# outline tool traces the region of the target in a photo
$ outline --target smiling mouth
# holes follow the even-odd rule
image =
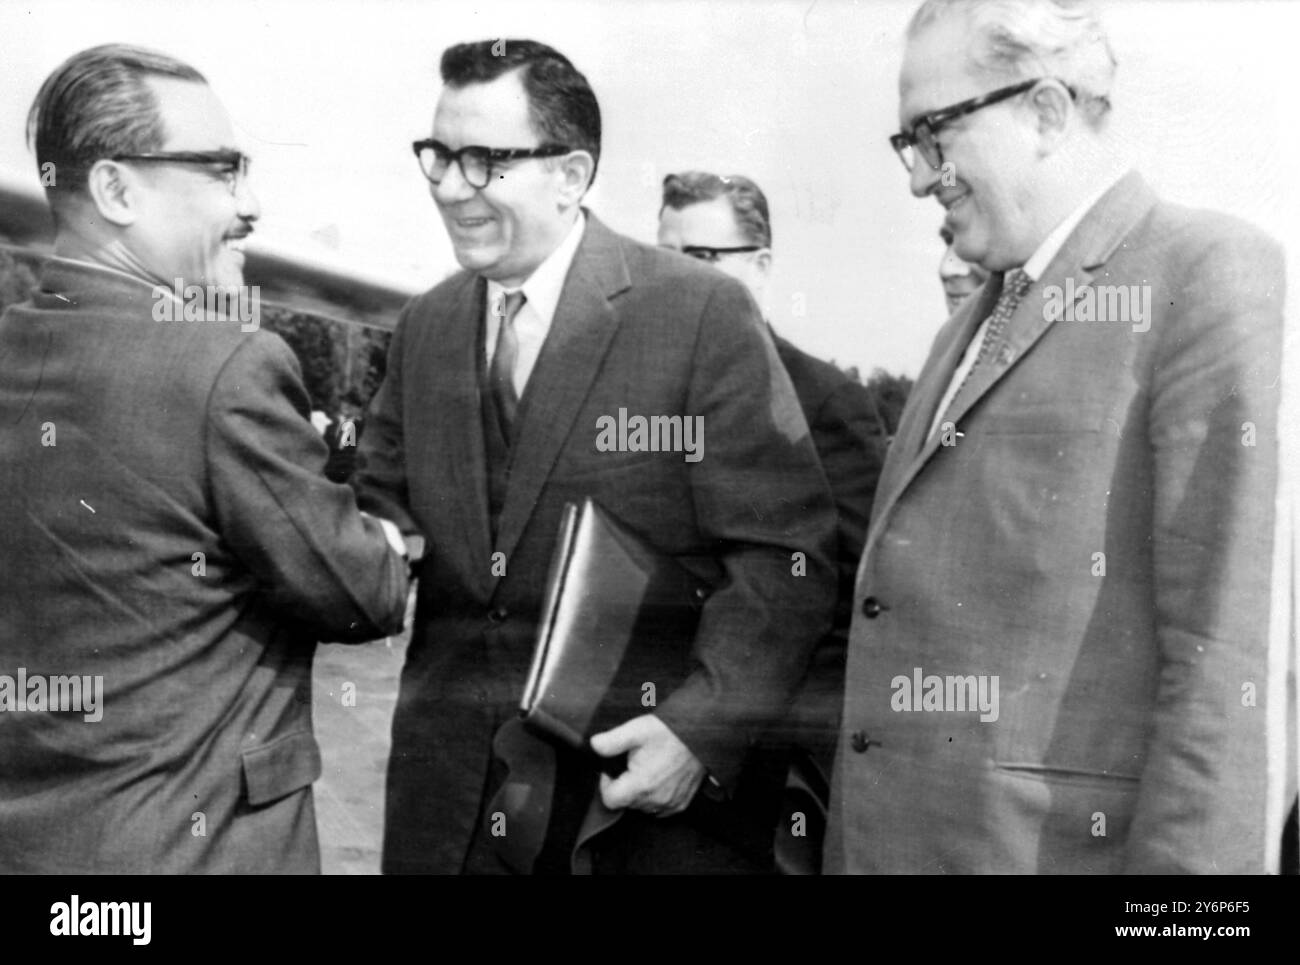
[[[474,230],[488,225],[493,219],[489,217],[460,217],[452,219],[453,224],[458,228],[462,230]]]
[[[969,192],[963,192],[963,193],[946,201],[940,200],[941,204],[947,212],[951,212],[962,204],[969,196]]]

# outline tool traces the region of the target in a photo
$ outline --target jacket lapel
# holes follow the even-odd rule
[[[511,556],[602,363],[619,323],[611,299],[632,284],[618,238],[587,211],[584,235],[572,263],[548,335],[521,402],[520,419],[511,466],[511,478],[499,523],[496,550]]]
[[[439,384],[430,387],[408,384],[408,394],[424,402],[417,402],[443,429],[436,444],[443,455],[432,461],[438,472],[447,474],[445,480],[435,480],[433,491],[445,493],[460,505],[453,515],[460,529],[467,559],[484,562],[490,558],[491,542],[487,490],[486,457],[482,425],[479,372],[483,365],[482,333],[485,313],[486,283],[482,278],[468,275],[448,307],[450,325],[428,333],[435,363],[418,371],[435,374]],[[476,563],[465,569],[485,598],[491,595],[493,581],[488,566]]]
[[[927,447],[930,426],[936,409],[973,334],[996,301],[998,286],[987,283],[957,310],[936,336],[930,355],[912,390],[889,451],[878,487],[872,521],[883,520],[894,502],[912,476]],[[868,547],[871,542],[873,526],[869,526]]]
[[[991,363],[978,367],[952,401],[945,419],[960,426],[970,410],[1020,362],[1061,315],[1056,304],[1048,311],[1043,294],[1051,285],[1068,292],[1067,280],[1071,280],[1076,299],[1082,297],[1088,285],[1137,222],[1157,200],[1138,172],[1130,172],[1118,181],[1088,212],[1038,279],[1030,287],[1008,324],[1006,343]],[[909,405],[911,421],[905,418],[895,442],[907,444],[898,454],[895,472],[882,482],[885,500],[868,536],[867,549],[873,544],[894,504],[940,446],[941,433],[927,433],[938,399],[946,389],[959,360],[980,322],[992,311],[1000,286],[987,285],[970,301],[975,302],[969,315],[964,315],[965,307],[952,319],[950,340],[937,347],[946,336],[941,332],[934,354],[914,391],[924,388],[915,410]]]

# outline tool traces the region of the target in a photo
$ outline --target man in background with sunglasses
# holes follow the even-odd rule
[[[444,52],[432,136],[413,145],[462,271],[412,302],[399,318],[384,382],[373,402],[359,454],[361,505],[425,537],[414,629],[401,681],[388,774],[383,865],[387,872],[545,873],[750,872],[770,870],[773,820],[784,775],[759,745],[804,672],[810,650],[829,624],[835,583],[830,561],[834,509],[797,399],[744,286],[703,265],[616,235],[581,205],[599,163],[601,122],[595,94],[570,61],[549,46],[521,39],[459,44]],[[608,758],[627,752],[627,769],[617,777],[599,774],[595,761],[523,731],[518,713],[564,504],[588,497],[717,588],[702,608],[688,679],[675,689],[653,688],[627,722],[592,739],[594,749]],[[631,439],[612,447],[600,439],[601,422],[626,417],[700,420],[703,448],[693,453]],[[602,809],[624,812],[617,824],[582,848]]]
[[[957,255],[992,274],[942,328],[913,390],[883,470],[857,587],[825,867],[832,872],[1007,873],[1258,872],[1273,858],[1276,839],[1266,840],[1266,695],[1284,269],[1278,244],[1234,218],[1165,204],[1119,160],[1107,131],[1115,60],[1095,10],[1087,3],[929,0],[910,23],[900,83],[902,131],[893,137],[915,196],[939,202]]]
[[[769,284],[772,262],[772,231],[767,198],[755,182],[741,175],[720,176],[700,170],[668,175],[664,180],[658,232],[659,244],[709,263],[745,284],[758,306],[798,397],[835,500],[838,518],[837,563],[839,581],[834,626],[819,646],[785,728],[829,779],[842,704],[843,670],[853,586],[885,448],[886,429],[866,388],[834,365],[811,356],[777,334],[770,324]],[[791,834],[791,825],[778,827],[778,834]]]
[[[0,319],[0,593],[0,871],[55,873],[318,873],[319,856],[311,785],[322,769],[311,721],[311,664],[317,640],[367,640],[400,631],[406,597],[406,566],[378,521],[360,515],[351,489],[323,478],[327,450],[308,420],[309,403],[294,357],[282,339],[205,308],[200,317],[167,304],[178,286],[229,293],[243,285],[243,243],[259,214],[229,117],[199,72],[159,52],[109,44],[75,54],[45,81],[30,111],[29,127],[56,226],[55,246],[31,302],[11,307]]]

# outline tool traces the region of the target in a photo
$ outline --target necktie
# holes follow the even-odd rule
[[[989,317],[989,323],[972,369],[991,360],[1002,341],[1007,326],[1019,303],[1032,283],[1032,279],[1022,269],[1013,269],[1005,274],[1001,293]]]
[[[954,398],[959,395],[974,373],[982,365],[987,365],[994,357],[1003,340],[1006,328],[1017,307],[1032,283],[1032,279],[1022,269],[1011,269],[1003,278],[1002,289],[991,313],[977,354]]]
[[[496,344],[489,370],[490,387],[496,407],[503,435],[509,442],[518,407],[518,397],[513,380],[518,351],[518,338],[513,326],[514,319],[525,302],[525,294],[521,291],[506,293],[494,307],[493,311],[501,320]]]
[[[1002,343],[1006,328],[1019,303],[1032,283],[1032,279],[1021,269],[1013,269],[1003,276],[1001,291],[988,320],[976,357],[967,371],[956,391],[946,397],[945,418],[953,409],[956,402],[978,368],[989,363]],[[936,423],[933,431],[939,431],[943,425],[942,421]]]

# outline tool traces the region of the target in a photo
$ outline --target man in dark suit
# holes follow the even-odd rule
[[[426,538],[413,632],[393,723],[383,864],[388,872],[757,871],[771,865],[770,813],[779,805],[781,774],[764,765],[764,737],[804,671],[810,649],[828,625],[835,582],[828,558],[834,527],[833,506],[792,387],[742,285],[697,263],[617,236],[580,205],[600,158],[600,114],[592,89],[567,58],[539,42],[512,40],[459,45],[446,51],[432,137],[415,145],[463,271],[410,303],[398,323],[384,383],[372,404],[360,450],[358,481],[363,506]],[[601,755],[629,754],[622,776],[599,775],[591,761],[524,732],[515,720],[563,505],[587,496],[717,587],[703,608],[687,679],[678,689],[651,697],[646,713],[592,740]],[[607,445],[601,424],[650,417],[677,418],[696,429],[696,446]],[[577,849],[602,807],[623,815],[613,828]]]
[[[1107,131],[1115,61],[1093,6],[1044,0],[1014,4],[929,0],[910,24],[900,83],[900,133],[890,138],[909,172],[912,194],[940,202],[958,256],[992,273],[940,331],[911,395],[886,462],[858,576],[826,859],[828,870],[849,872],[1140,873],[1261,871],[1276,858],[1276,839],[1266,838],[1266,775],[1269,588],[1273,543],[1284,267],[1277,243],[1230,216],[1166,204],[1121,160]]]
[[[399,630],[406,594],[405,565],[378,522],[359,515],[351,489],[324,480],[325,446],[308,421],[309,404],[293,355],[278,337],[256,329],[257,296],[243,288],[243,243],[259,213],[230,120],[201,75],[183,63],[152,51],[112,44],[77,53],[44,82],[29,116],[39,165],[57,174],[47,191],[58,231],[34,299],[0,316],[0,588],[0,872],[318,872],[319,860],[311,786],[322,766],[311,722],[311,662],[317,639],[360,641]],[[173,286],[192,287],[203,299],[181,302]],[[240,311],[208,311],[209,303]]]
[[[842,705],[843,672],[854,579],[863,546],[871,504],[884,455],[886,431],[867,388],[832,364],[810,356],[770,329],[779,357],[790,377],[834,497],[838,517],[837,564],[839,587],[833,628],[817,648],[807,676],[786,724],[829,779]],[[766,321],[769,317],[769,283],[772,264],[772,230],[767,198],[755,182],[741,175],[722,176],[691,170],[664,179],[658,233],[659,244],[709,263],[746,285]]]

